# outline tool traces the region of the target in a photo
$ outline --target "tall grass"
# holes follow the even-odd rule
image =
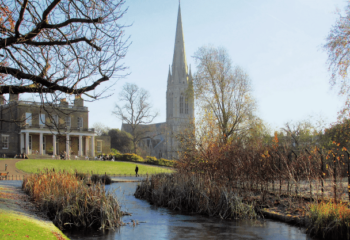
[[[310,225],[308,228],[307,232],[311,235],[331,240],[346,239],[350,239],[350,210],[347,205],[340,203],[336,204],[331,201],[327,203],[315,203],[310,205],[309,213],[310,221]]]
[[[38,205],[41,211],[45,212],[53,222],[57,226],[61,229],[74,228],[86,228],[111,229],[117,227],[121,224],[120,219],[121,214],[120,207],[115,197],[110,193],[106,193],[103,185],[99,183],[88,186],[86,181],[80,180],[77,175],[63,171],[61,172],[49,171],[47,170],[43,173],[33,174],[25,178],[22,185],[22,189],[31,196]]]
[[[199,175],[179,173],[169,175],[167,174],[160,174],[154,175],[149,179],[144,180],[137,188],[135,193],[135,197],[145,199],[158,206],[163,206],[175,210],[179,210],[194,213],[202,214],[210,216],[217,216],[223,219],[236,218],[256,218],[257,216],[253,206],[242,202],[242,198],[237,195],[230,187],[220,186],[215,183],[204,178]]]

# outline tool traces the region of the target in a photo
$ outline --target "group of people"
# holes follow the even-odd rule
[[[115,157],[111,155],[97,155],[99,156],[95,156],[95,160],[101,160],[105,161],[107,160],[111,161],[115,161]]]
[[[21,154],[17,155],[17,153],[14,157],[14,158],[27,159],[28,159],[28,156],[24,154]]]

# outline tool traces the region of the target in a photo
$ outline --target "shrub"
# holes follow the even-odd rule
[[[106,193],[104,186],[99,183],[89,187],[85,181],[80,181],[74,173],[47,171],[45,173],[33,174],[25,178],[22,185],[22,189],[32,197],[39,207],[42,212],[46,213],[56,226],[61,229],[68,228],[84,228],[113,229],[121,225],[120,218],[121,214],[120,207],[116,199],[112,193]]]
[[[106,185],[112,184],[110,183],[112,182],[110,177],[107,175],[102,175],[100,178],[100,182]]]
[[[121,160],[125,161],[140,162],[145,162],[143,158],[135,154],[125,153],[127,154],[123,154]]]
[[[112,148],[111,151],[111,153],[109,155],[115,156],[116,159],[120,158],[121,156],[122,158],[122,154],[116,149]]]
[[[168,160],[163,158],[159,159],[155,158],[157,157],[147,156],[145,161],[148,163],[156,165],[163,166],[174,167],[176,163],[176,161],[174,160]]]
[[[156,157],[148,156],[146,158],[146,162],[152,164],[158,164],[158,159]]]
[[[91,179],[91,182],[95,184],[99,182],[100,182],[100,178],[99,175],[95,174],[93,174],[90,179]]]
[[[162,158],[160,159],[159,160],[159,165],[171,167],[175,167],[177,162],[176,160],[169,160]]]
[[[95,183],[93,184],[99,183],[107,185],[111,184],[111,182],[112,182],[110,177],[108,175],[104,175],[100,176],[96,174],[95,174],[93,175],[92,175],[90,179],[91,179],[91,182]]]

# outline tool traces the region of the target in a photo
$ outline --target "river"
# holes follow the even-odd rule
[[[235,239],[239,240],[252,239],[277,240],[284,239],[288,240],[305,239],[312,239],[305,234],[305,229],[282,223],[270,220],[241,221],[231,221],[221,220],[217,218],[211,218],[203,216],[182,214],[163,208],[159,208],[151,205],[145,200],[136,199],[133,195],[138,184],[134,182],[126,182],[122,183],[114,183],[106,187],[106,191],[113,191],[121,205],[123,210],[132,214],[132,216],[123,216],[122,221],[128,225],[120,227],[117,231],[109,231],[104,233],[97,231],[87,231],[83,232],[63,231],[70,239],[75,240],[81,239],[94,240],[140,239],[142,240],[155,239]],[[132,220],[140,223],[133,227]]]

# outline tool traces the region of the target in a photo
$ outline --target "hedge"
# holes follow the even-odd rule
[[[177,160],[168,160],[163,158],[159,159],[155,158],[157,157],[147,156],[146,159],[144,159],[140,156],[136,154],[127,153],[123,154],[116,150],[117,149],[112,149],[110,155],[113,155],[115,158],[115,160],[123,161],[140,162],[156,165],[160,166],[175,167],[176,161]]]

